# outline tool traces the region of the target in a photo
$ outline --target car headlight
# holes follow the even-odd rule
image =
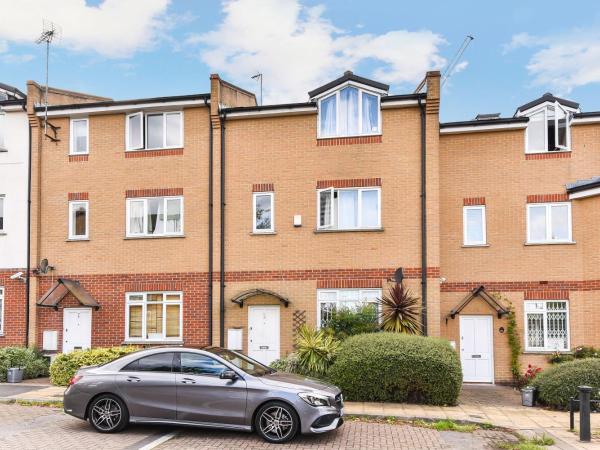
[[[318,407],[319,406],[331,406],[329,397],[320,394],[304,392],[298,394],[300,398],[301,398],[307,403],[312,406]]]

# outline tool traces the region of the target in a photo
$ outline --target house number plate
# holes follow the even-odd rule
[[[263,345],[259,347],[261,351],[262,350],[268,350],[269,348],[269,346]]]
[[[481,358],[481,355],[479,354],[475,354],[477,355],[472,355],[472,358]]]

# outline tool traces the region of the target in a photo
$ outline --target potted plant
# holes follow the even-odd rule
[[[522,405],[525,406],[531,407],[535,406],[536,398],[536,388],[529,384],[535,379],[542,369],[539,367],[529,364],[527,369],[521,379],[521,383],[524,387],[521,389],[522,399]]]

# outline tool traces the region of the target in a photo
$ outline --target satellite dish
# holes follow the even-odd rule
[[[403,268],[401,267],[399,268],[397,268],[394,274],[394,281],[397,283],[402,283],[403,279],[404,279]]]

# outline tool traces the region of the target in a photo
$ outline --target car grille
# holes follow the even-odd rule
[[[335,397],[335,406],[338,408],[342,408],[343,406],[343,397],[342,392]]]

